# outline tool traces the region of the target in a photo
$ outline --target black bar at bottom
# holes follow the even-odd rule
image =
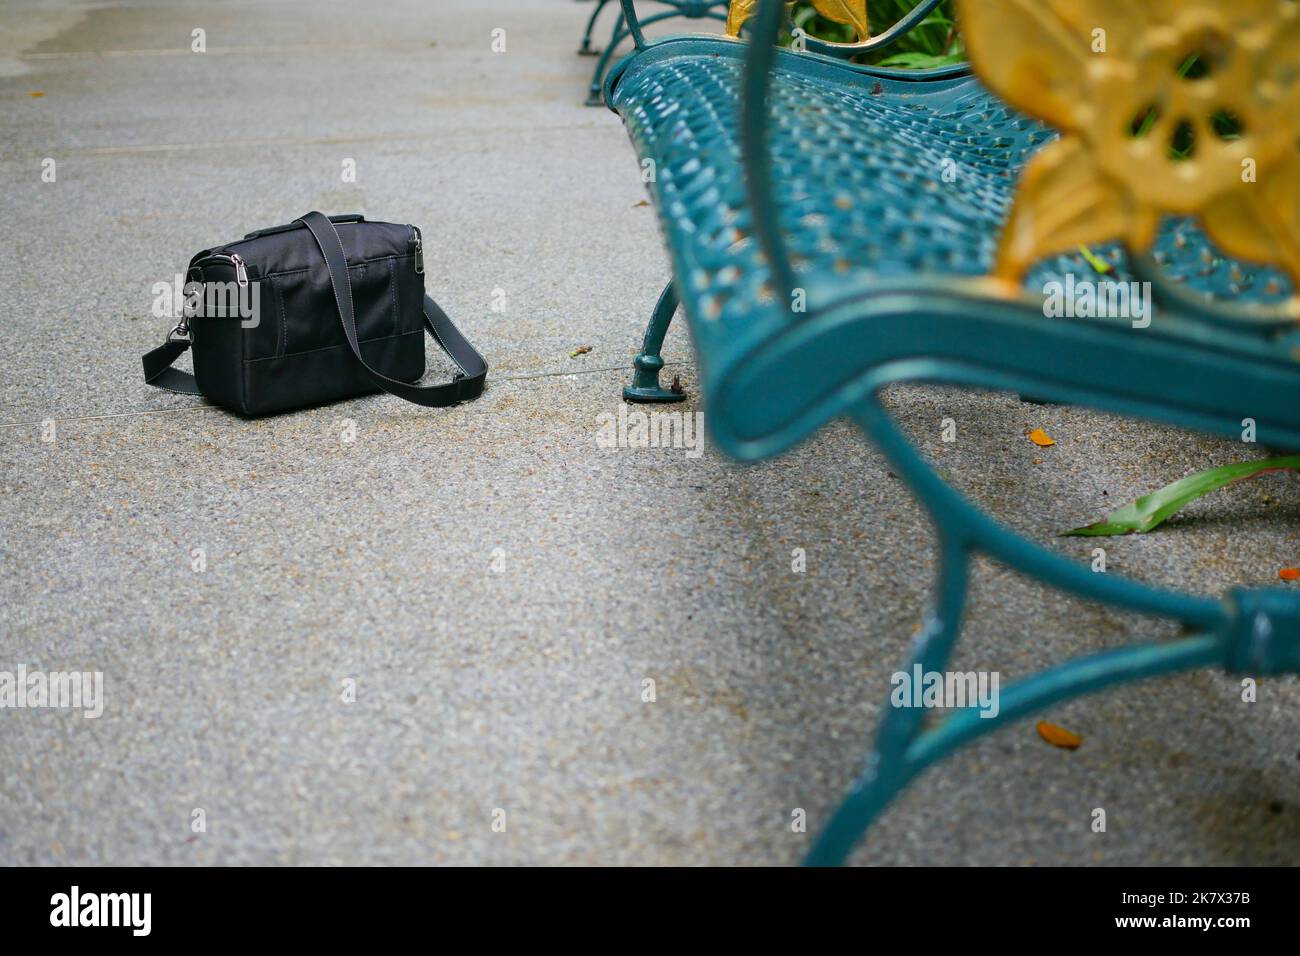
[[[301,944],[317,941],[331,946],[436,932],[436,938],[453,939],[466,931],[491,936],[513,928],[533,935],[536,942],[583,938],[597,925],[625,924],[632,938],[683,939],[724,931],[729,943],[783,929],[808,942],[849,928],[866,945],[882,933],[915,933],[927,944],[949,938],[970,943],[977,927],[987,943],[1038,930],[1052,933],[1047,939],[1187,937],[1194,935],[1230,943],[1261,929],[1275,934],[1296,928],[1297,899],[1292,871],[1233,869],[932,869],[811,871],[789,870],[621,870],[596,874],[585,871],[365,869],[45,869],[0,869],[0,913],[6,945],[37,937],[43,942],[117,940],[215,943],[282,938]]]

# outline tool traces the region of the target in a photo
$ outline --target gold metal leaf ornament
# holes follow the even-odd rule
[[[729,36],[738,38],[742,25],[756,13],[757,0],[731,0],[728,10],[725,32]]]
[[[853,27],[857,35],[857,40],[862,41],[870,38],[870,31],[866,0],[812,0],[812,5],[820,15],[831,21]],[[728,12],[726,27],[727,35],[737,37],[744,23],[753,16],[757,9],[758,0],[731,0]]]
[[[1163,215],[1195,216],[1225,255],[1280,266],[1300,285],[1300,3],[1284,0],[957,0],[959,22],[973,67],[984,83],[1007,103],[1058,128],[1063,137],[1038,152],[1025,167],[1014,206],[1003,234],[994,273],[1017,283],[1037,259],[1090,244],[1122,239],[1134,253],[1150,248]]]

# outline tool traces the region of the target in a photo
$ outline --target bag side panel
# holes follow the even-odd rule
[[[204,397],[216,403],[244,414],[250,414],[245,402],[243,350],[244,336],[239,320],[235,318],[201,316],[191,320],[191,351],[196,382]]]

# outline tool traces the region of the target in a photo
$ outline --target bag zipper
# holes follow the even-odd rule
[[[411,228],[414,245],[415,257],[415,272],[421,275],[424,271],[422,248],[422,236],[418,227],[408,224],[408,228]]]
[[[249,278],[244,260],[236,253],[225,254],[220,253],[206,255],[194,265],[213,259],[229,261],[235,270],[237,285],[241,288],[247,287],[249,283]]]

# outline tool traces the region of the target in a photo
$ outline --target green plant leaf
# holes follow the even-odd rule
[[[913,69],[932,69],[962,62],[964,58],[963,53],[941,54],[937,55],[914,51],[894,54],[880,61],[877,65],[883,67],[895,67]]]
[[[1066,532],[1062,536],[1109,536],[1150,532],[1190,502],[1224,486],[1271,471],[1284,470],[1300,471],[1300,455],[1231,464],[1207,470],[1191,475],[1143,497],[1115,511],[1099,522]]]
[[[952,0],[945,0],[910,32],[888,47],[885,53],[873,52],[854,56],[854,62],[875,63],[883,56],[892,56],[904,52],[918,52],[946,58],[936,61],[921,61],[918,68],[931,68],[962,60],[960,53],[961,42],[953,23]],[[844,43],[858,39],[855,28],[818,14],[812,0],[794,0],[792,22],[812,36],[825,40]],[[878,33],[912,11],[917,0],[867,0],[866,5],[870,15],[864,19],[875,25]],[[950,60],[945,57],[955,53],[960,54]],[[906,66],[902,62],[894,66]]]

